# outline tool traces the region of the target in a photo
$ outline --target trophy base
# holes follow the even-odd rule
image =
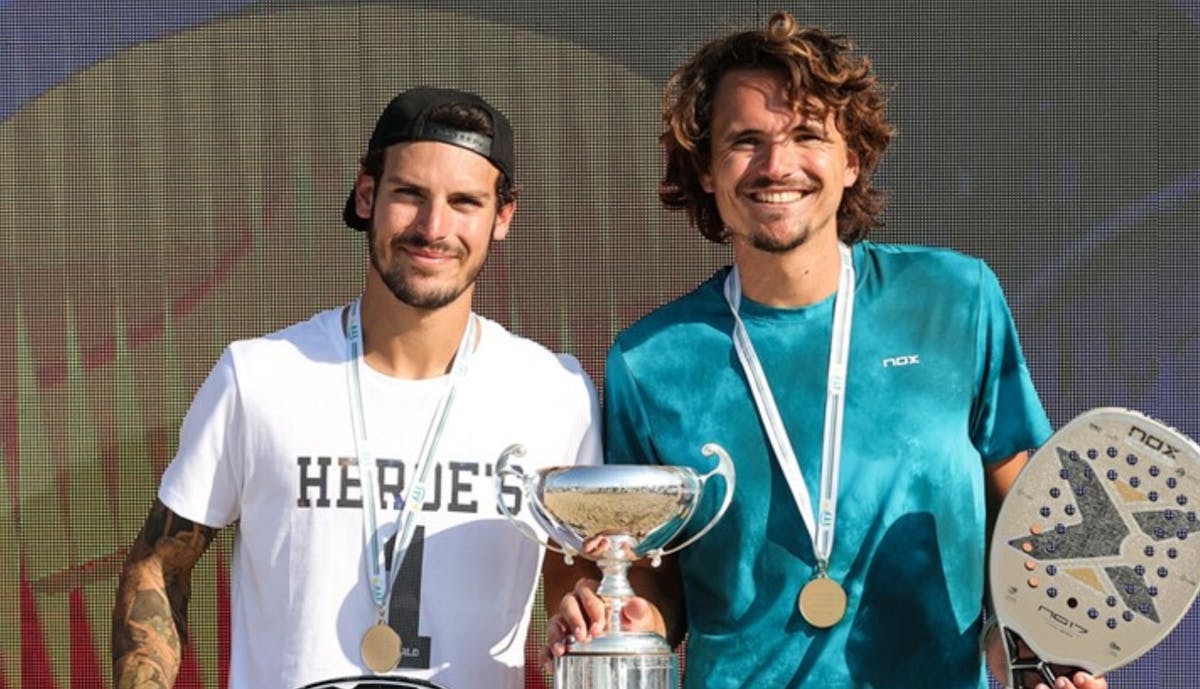
[[[631,634],[600,637],[586,644],[576,644],[555,660],[554,689],[679,689],[678,659],[662,638],[655,634]]]

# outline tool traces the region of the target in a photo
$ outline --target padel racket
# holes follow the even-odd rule
[[[1002,505],[993,532],[990,551],[990,598],[1006,651],[1007,687],[1021,687],[1020,676],[1031,671],[1052,687],[1055,676],[1052,666],[1075,666],[1098,676],[1135,660],[1163,639],[1190,609],[1200,585],[1200,447],[1182,434],[1137,412],[1116,408],[1099,408],[1081,414],[1055,433],[1031,458],[1016,479]]]

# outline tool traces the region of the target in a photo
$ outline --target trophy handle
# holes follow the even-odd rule
[[[699,477],[702,492],[710,479],[715,475],[720,475],[725,481],[725,491],[722,503],[718,511],[705,527],[681,544],[666,550],[660,549],[646,554],[652,558],[652,566],[659,566],[662,557],[677,552],[705,535],[721,518],[731,503],[736,483],[735,474],[732,461],[727,452],[720,446],[711,442],[705,444],[702,448],[702,453],[707,456],[717,455],[718,463],[714,469]]]
[[[518,479],[518,488],[525,503],[532,509],[533,502],[527,490],[530,477],[522,472],[519,467],[510,466],[509,457],[521,458],[525,455],[525,447],[517,442],[506,448],[501,454],[496,464],[494,481],[497,507],[500,511],[517,529],[520,533],[540,546],[563,556],[568,565],[573,564],[574,551],[562,549],[552,544],[548,539],[542,540],[527,523],[519,520],[511,512],[503,500],[502,481],[504,476],[512,476]]]

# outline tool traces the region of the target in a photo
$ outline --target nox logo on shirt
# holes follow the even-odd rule
[[[424,493],[423,510],[468,513],[479,513],[481,504],[488,514],[498,513],[494,499],[493,463],[451,461],[431,467]],[[300,456],[296,459],[297,473],[297,508],[362,509],[361,482],[357,459],[352,457]],[[380,509],[401,509],[406,488],[406,478],[412,474],[412,465],[396,459],[377,458],[377,483],[381,496]],[[511,512],[518,515],[521,505],[521,492],[510,477],[504,477],[501,491]]]

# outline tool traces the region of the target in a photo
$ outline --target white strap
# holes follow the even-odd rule
[[[800,467],[761,364],[739,312],[741,297],[740,277],[736,264],[725,281],[724,293],[735,321],[733,336],[735,348],[746,375],[757,410],[777,460],[812,540],[819,569],[824,573],[831,553],[835,529],[845,396],[855,285],[855,274],[852,252],[846,245],[838,243],[841,264],[837,293],[835,299],[827,382],[819,490],[818,519],[814,519],[812,501],[801,473]]]
[[[347,326],[347,379],[363,503],[363,528],[364,542],[368,552],[365,559],[370,592],[379,612],[380,622],[386,622],[388,595],[403,562],[415,528],[415,516],[422,508],[429,471],[452,405],[457,384],[466,375],[476,331],[476,317],[471,314],[449,374],[445,391],[433,414],[420,451],[412,480],[404,497],[392,550],[391,567],[387,569],[385,548],[379,543],[375,481],[377,468],[375,457],[369,445],[365,420],[361,380],[361,369],[364,352],[360,312],[361,298],[350,304]]]

